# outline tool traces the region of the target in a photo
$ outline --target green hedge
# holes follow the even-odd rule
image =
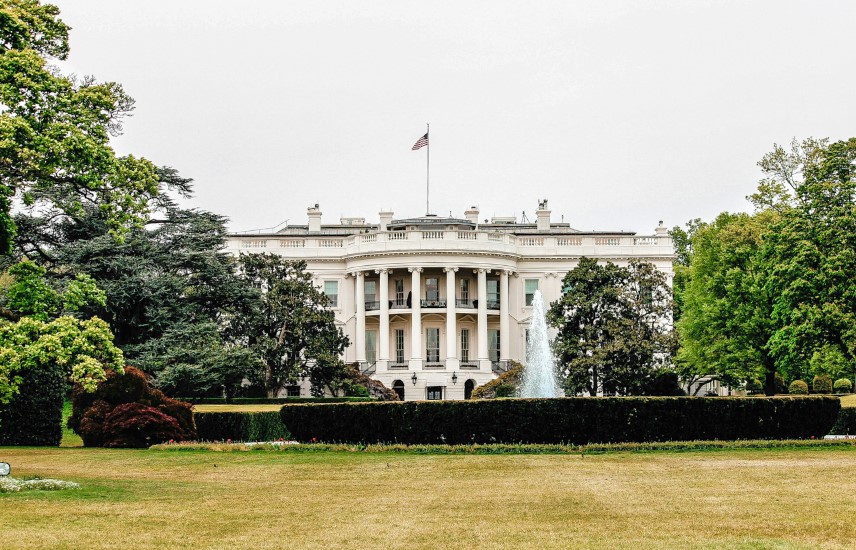
[[[254,404],[278,404],[301,403],[333,403],[356,402],[363,402],[374,401],[369,397],[331,397],[309,398],[235,398],[228,401],[222,398],[175,398],[195,404],[233,404],[237,405]]]
[[[835,422],[840,406],[838,398],[821,396],[805,397],[740,398],[664,397],[520,399],[428,402],[286,405],[279,411],[284,424],[298,441],[425,444],[434,443],[566,443],[571,444],[689,440],[788,439],[823,437]]]
[[[842,408],[839,413],[836,421],[829,433],[836,435],[856,435],[856,408]]]
[[[25,369],[20,373],[23,379],[18,392],[8,404],[0,406],[0,445],[59,446],[62,436],[62,412],[68,385],[61,368],[40,367]]]
[[[199,439],[203,441],[273,441],[289,437],[288,431],[283,424],[278,413],[274,411],[268,412],[201,412],[193,413]]]

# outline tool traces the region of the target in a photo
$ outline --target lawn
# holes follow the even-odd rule
[[[431,455],[337,452],[233,452],[81,449],[77,448],[1,448],[0,459],[12,462],[13,475],[53,477],[82,483],[82,490],[0,495],[0,537],[4,548],[71,547],[269,548],[290,546],[320,548],[572,548],[775,548],[852,547],[856,532],[851,510],[856,509],[855,448],[687,452],[611,453],[596,455]]]

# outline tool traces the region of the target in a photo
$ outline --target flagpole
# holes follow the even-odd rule
[[[426,136],[428,137],[426,161],[426,216],[430,214],[429,198],[430,194],[430,138],[429,134],[430,130],[430,123],[426,123]]]

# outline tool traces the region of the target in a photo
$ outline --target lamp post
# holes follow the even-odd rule
[[[452,383],[455,384],[457,383],[458,378],[456,374],[457,373],[453,371],[451,378]]]
[[[413,385],[415,386],[417,382],[418,378],[417,379],[417,374],[414,372],[411,378]]]

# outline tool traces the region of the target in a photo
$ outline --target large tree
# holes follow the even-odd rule
[[[775,393],[776,366],[767,345],[773,330],[771,301],[764,289],[764,271],[760,263],[760,248],[774,213],[768,212],[755,215],[722,213],[715,221],[696,230],[692,239],[692,259],[686,271],[686,285],[682,292],[683,310],[677,325],[681,346],[676,362],[683,377],[688,378],[714,374],[731,386],[742,386],[747,380],[764,379],[767,393]]]
[[[852,282],[856,268],[856,138],[830,144],[825,140],[808,140],[787,157],[791,162],[782,162],[785,168],[773,173],[772,181],[786,180],[792,183],[790,195],[779,208],[782,213],[765,239],[762,260],[766,273],[765,290],[773,299],[772,315],[776,326],[769,343],[770,350],[783,370],[795,376],[807,374],[812,359],[817,354],[840,357],[851,365],[848,371],[852,374],[856,359],[856,285]]]
[[[263,362],[262,380],[269,396],[274,396],[288,383],[307,377],[311,381],[313,394],[320,395],[327,389],[336,392],[338,382],[348,375],[340,357],[350,342],[337,325],[326,295],[316,286],[303,261],[287,261],[276,255],[262,254],[250,254],[240,256],[241,277],[255,288],[260,298],[252,308],[232,317],[230,332],[233,340],[248,346]]]
[[[17,197],[26,205],[48,213],[76,214],[89,205],[98,208],[111,235],[121,237],[128,228],[145,222],[150,199],[158,191],[158,175],[155,166],[147,160],[131,156],[119,157],[109,145],[110,138],[121,131],[122,119],[132,111],[134,102],[116,82],[99,83],[90,77],[79,79],[62,75],[49,61],[66,59],[69,51],[68,38],[69,27],[58,18],[59,10],[54,6],[33,0],[4,0],[0,5],[0,254],[8,254],[17,229],[11,215],[13,198]]]
[[[627,268],[612,263],[600,264],[594,259],[583,257],[577,266],[563,278],[563,296],[551,305],[548,315],[549,321],[559,331],[555,345],[564,379],[563,385],[568,393],[623,395],[642,393],[657,371],[669,361],[673,347],[671,324],[671,294],[664,274],[651,264],[633,260]]]

